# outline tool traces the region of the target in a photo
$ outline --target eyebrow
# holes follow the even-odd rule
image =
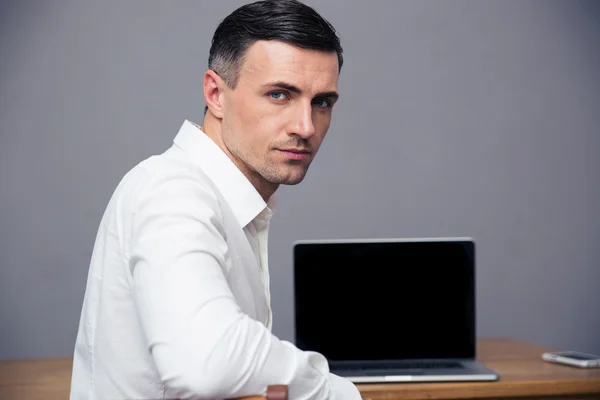
[[[284,89],[289,91],[295,93],[301,94],[302,92],[298,87],[282,81],[278,81],[264,85],[266,87],[274,87]],[[339,98],[339,94],[335,91],[330,91],[328,92],[323,92],[319,93],[313,98],[335,98],[335,99]]]

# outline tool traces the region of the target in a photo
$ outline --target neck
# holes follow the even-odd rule
[[[201,129],[207,136],[212,139],[230,159],[251,183],[266,203],[274,193],[278,189],[279,185],[266,181],[262,176],[233,154],[231,152],[224,142],[222,135],[222,120],[216,118],[209,112],[207,112],[204,119]]]

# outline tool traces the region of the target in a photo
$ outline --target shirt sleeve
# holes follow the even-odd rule
[[[132,218],[129,267],[131,271],[133,296],[151,355],[164,386],[166,398],[224,399],[265,393],[269,384],[287,384],[291,399],[328,399],[359,400],[361,396],[353,384],[330,373],[326,358],[319,353],[302,351],[289,342],[279,340],[262,324],[242,312],[226,281],[223,268],[228,251],[219,203],[211,189],[192,174],[171,175],[162,177],[154,176],[138,189],[135,201],[131,202]]]

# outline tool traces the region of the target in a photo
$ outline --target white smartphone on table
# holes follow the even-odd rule
[[[554,352],[547,352],[542,354],[543,360],[550,362],[568,365],[583,368],[595,368],[600,367],[600,356],[592,354],[574,351],[558,351]]]

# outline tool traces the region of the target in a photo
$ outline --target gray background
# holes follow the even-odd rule
[[[477,240],[477,336],[505,336],[551,346],[600,353],[600,210],[600,5],[593,1],[351,1],[311,0],[311,4],[335,25],[341,35],[346,61],[340,80],[341,96],[330,132],[304,183],[280,189],[280,207],[272,226],[270,248],[275,334],[293,341],[292,242],[299,239],[470,235]],[[92,246],[98,224],[113,189],[126,171],[143,158],[167,149],[185,117],[200,123],[204,105],[201,88],[211,36],[219,21],[244,1],[93,1],[2,1],[0,21],[0,359],[72,355]],[[356,329],[377,329],[363,324],[357,315]],[[402,309],[394,317],[402,324]]]

